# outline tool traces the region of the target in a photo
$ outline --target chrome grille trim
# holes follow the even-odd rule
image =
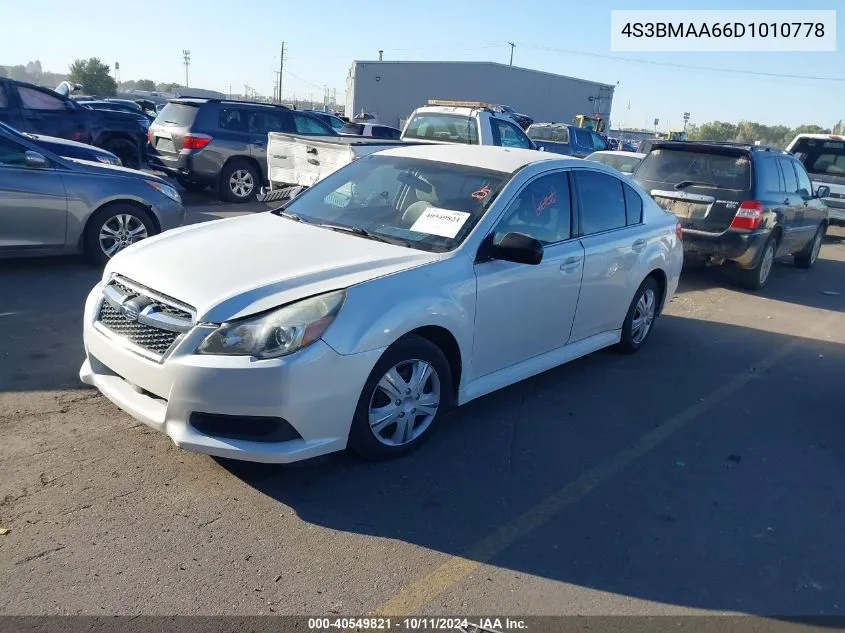
[[[194,326],[196,321],[195,309],[122,277],[114,276],[106,283],[96,312],[95,325],[107,334],[120,339],[125,347],[149,359],[162,362],[177,344]]]

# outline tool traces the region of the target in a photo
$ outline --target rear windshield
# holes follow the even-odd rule
[[[805,167],[809,174],[817,180],[823,176],[845,177],[845,141],[837,140],[829,140],[804,138],[800,140],[792,151]]]
[[[593,160],[604,164],[614,168],[624,173],[632,173],[643,159],[637,156],[631,155],[595,153],[585,157],[589,160]]]
[[[541,127],[531,125],[526,133],[530,139],[537,141],[546,141],[564,143],[569,143],[569,130],[565,127]]]
[[[474,118],[462,115],[434,113],[418,113],[412,117],[405,131],[405,137],[410,138],[427,139],[450,143],[473,144],[478,144],[477,126]]]
[[[699,151],[665,149],[655,149],[648,154],[639,167],[636,176],[637,181],[661,182],[673,185],[688,181],[691,188],[699,187],[738,190],[750,190],[750,160],[745,156]]]
[[[167,103],[157,116],[155,123],[171,126],[190,127],[193,123],[196,117],[198,110],[196,106],[177,103]]]

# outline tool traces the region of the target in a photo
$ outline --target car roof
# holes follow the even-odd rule
[[[825,140],[845,140],[845,136],[841,135],[833,134],[802,133],[801,133],[796,136],[795,139],[802,138],[807,138]]]
[[[633,152],[618,150],[601,150],[593,153],[593,154],[610,155],[630,156],[634,156],[639,158],[643,158],[647,155],[645,153]]]
[[[568,158],[550,153],[518,148],[507,148],[495,146],[443,144],[420,144],[394,148],[379,152],[379,155],[385,155],[451,163],[508,173],[512,173],[530,164],[553,161],[560,167],[585,164],[581,159]]]

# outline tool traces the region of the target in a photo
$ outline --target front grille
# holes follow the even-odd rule
[[[193,314],[173,301],[123,280],[117,278],[111,280],[105,288],[96,320],[107,330],[159,358],[167,353],[182,334],[189,331],[193,325]]]
[[[136,320],[127,317],[122,314],[107,301],[103,301],[99,312],[98,319],[107,329],[140,347],[160,355],[164,355],[179,336],[179,332],[173,332],[156,328],[140,323]]]

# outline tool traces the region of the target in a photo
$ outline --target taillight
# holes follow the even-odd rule
[[[731,228],[737,229],[752,230],[757,229],[761,224],[763,217],[763,206],[761,202],[757,200],[748,200],[741,203],[731,223]]]
[[[675,229],[676,235],[679,240],[683,240],[683,231],[682,226],[680,222],[677,222],[676,225]]]
[[[150,127],[147,131],[147,135],[148,141],[150,144],[154,146],[154,136],[153,131]]]
[[[185,134],[183,141],[183,149],[196,150],[202,149],[210,143],[213,137],[202,134]]]

